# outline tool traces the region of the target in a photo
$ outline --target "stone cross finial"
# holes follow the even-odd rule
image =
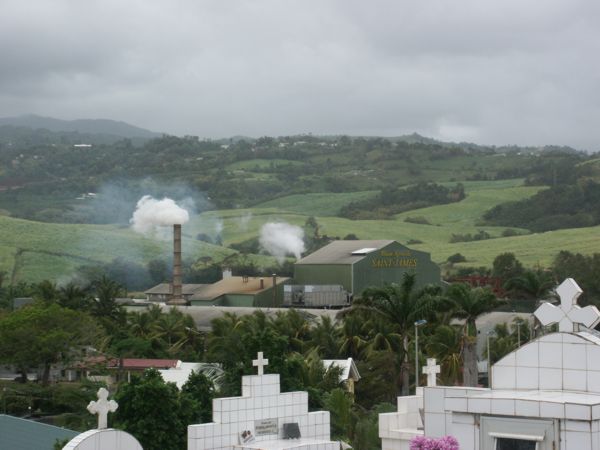
[[[118,404],[113,400],[108,401],[108,391],[104,388],[100,388],[97,393],[98,401],[92,401],[88,404],[87,408],[90,413],[98,415],[98,429],[107,429],[107,420],[108,412],[114,412],[118,408]]]
[[[258,352],[257,359],[252,361],[253,365],[254,366],[258,367],[258,375],[263,375],[264,373],[264,366],[268,365],[269,362],[268,359],[263,359],[263,352]]]
[[[437,383],[436,375],[440,373],[440,366],[436,364],[436,358],[428,358],[426,366],[422,367],[422,373],[427,375],[427,387],[436,387]]]
[[[578,331],[575,324],[581,324],[589,328],[595,327],[600,321],[600,311],[594,306],[579,307],[576,303],[579,296],[583,292],[576,282],[571,278],[567,278],[559,286],[556,290],[560,298],[560,305],[556,306],[549,303],[544,303],[536,310],[534,314],[543,326],[558,323],[560,332],[571,332]]]

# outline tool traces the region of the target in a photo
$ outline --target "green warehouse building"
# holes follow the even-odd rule
[[[393,240],[341,240],[333,242],[296,262],[294,268],[294,284],[315,289],[319,286],[340,286],[351,297],[359,297],[366,287],[381,286],[392,283],[398,283],[402,280],[403,274],[407,272],[416,274],[417,286],[423,286],[427,284],[442,285],[440,266],[431,261],[430,253],[413,250]]]

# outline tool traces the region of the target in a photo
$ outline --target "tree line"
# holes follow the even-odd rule
[[[116,300],[122,293],[119,286],[110,280],[102,279],[87,293],[71,287],[58,288],[51,282],[39,283],[32,294],[36,300],[35,304],[12,311],[3,309],[0,316],[0,362],[13,365],[23,372],[33,368],[45,373],[50,365],[67,365],[81,357],[81,349],[93,349],[100,354],[115,358],[133,357],[164,358],[220,363],[223,372],[216,378],[195,380],[191,391],[205,385],[203,401],[196,396],[186,399],[150,372],[131,384],[121,382],[116,389],[116,398],[123,405],[115,416],[115,423],[137,436],[146,448],[176,449],[185,444],[167,444],[162,434],[170,432],[155,424],[154,409],[142,401],[131,401],[157,388],[173,418],[171,431],[202,420],[208,420],[209,396],[240,395],[241,376],[253,373],[251,362],[258,351],[263,351],[270,361],[267,372],[280,374],[283,391],[308,390],[310,409],[326,409],[331,412],[333,436],[353,442],[354,448],[365,449],[377,445],[377,413],[392,410],[396,396],[410,393],[415,382],[414,325],[415,320],[428,320],[419,331],[422,344],[418,357],[421,366],[427,357],[436,357],[442,366],[441,381],[447,384],[477,385],[476,318],[495,309],[501,302],[488,290],[455,283],[445,293],[438,287],[416,288],[414,275],[406,275],[399,283],[367,290],[363,296],[334,320],[325,316],[319,319],[292,309],[279,311],[272,317],[259,310],[250,315],[238,316],[228,313],[212,322],[212,330],[206,334],[197,330],[192,319],[174,308],[164,311],[155,306],[143,312],[126,313]],[[354,358],[362,377],[353,396],[342,389],[338,372],[325,370],[322,359]],[[194,417],[185,416],[190,410],[183,404],[194,399],[199,402]],[[42,384],[51,381],[42,375]],[[19,338],[28,336],[21,346]]]

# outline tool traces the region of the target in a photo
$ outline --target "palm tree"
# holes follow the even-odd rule
[[[548,295],[556,285],[556,283],[551,273],[540,269],[535,270],[526,270],[520,275],[509,279],[504,285],[504,289],[519,293],[531,299],[542,299]]]
[[[166,341],[170,352],[172,352],[180,347],[187,336],[186,329],[190,324],[186,322],[184,314],[180,312],[177,308],[173,307],[165,314],[163,314],[156,324],[155,328],[157,332],[157,336],[160,337]]]
[[[156,325],[157,321],[152,318],[148,312],[144,312],[140,313],[136,312],[131,312],[128,316],[129,329],[132,335],[140,338],[149,339],[155,336],[157,332]]]
[[[299,353],[303,353],[305,345],[311,330],[310,322],[308,321],[306,316],[295,309],[290,309],[284,312],[278,312],[272,322],[272,324],[279,334],[288,337],[290,349]]]
[[[417,291],[416,286],[416,274],[405,273],[400,284],[393,284],[382,287],[365,289],[360,299],[355,300],[350,310],[365,314],[368,317],[379,318],[392,325],[392,329],[386,331],[397,334],[401,343],[400,354],[402,360],[400,374],[402,395],[408,395],[410,366],[409,359],[409,341],[411,337],[415,321],[428,317],[432,317],[436,310],[447,303],[441,295],[441,290],[437,287],[429,286]]]
[[[76,310],[84,310],[88,309],[91,303],[92,299],[88,289],[80,286],[72,282],[71,282],[66,285],[59,288],[58,291],[58,303],[64,307]]]
[[[401,335],[395,332],[396,328],[393,324],[379,317],[375,317],[367,323],[370,329],[369,336],[369,340],[365,347],[365,349],[367,356],[377,351],[390,351],[398,354],[403,352],[403,339]]]
[[[436,328],[434,332],[427,340],[425,346],[428,354],[437,359],[441,367],[440,377],[444,384],[449,385],[460,383],[461,379],[461,368],[462,364],[461,357],[461,348],[462,338],[460,330],[457,327],[448,325],[441,325]]]
[[[339,353],[342,357],[347,357],[358,358],[362,352],[367,342],[363,331],[365,323],[363,319],[357,314],[351,314],[344,316],[340,332],[341,335],[340,340],[341,341]]]
[[[123,309],[116,301],[116,298],[125,295],[125,290],[121,285],[105,276],[103,276],[92,284],[96,295],[96,301],[92,310],[92,314],[98,317],[104,317],[119,321],[122,319],[124,314]]]
[[[493,310],[504,302],[498,300],[489,288],[474,288],[462,283],[460,284],[454,284],[448,289],[447,294],[448,298],[454,302],[454,311],[453,316],[465,320],[463,327],[462,340],[463,374],[463,381],[465,386],[476,386],[478,381],[477,360],[477,345],[476,347],[477,334],[476,319],[480,316]]]
[[[55,283],[48,280],[43,280],[36,285],[35,290],[35,297],[39,299],[48,304],[53,303],[57,301],[59,296],[59,291]]]
[[[340,347],[339,340],[340,330],[329,316],[321,316],[321,319],[312,330],[312,335],[311,344],[313,348],[317,348],[320,356],[325,359],[333,359],[338,357],[338,351]]]

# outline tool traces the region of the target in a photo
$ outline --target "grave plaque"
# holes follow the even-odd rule
[[[273,434],[278,434],[278,419],[263,419],[261,420],[256,420],[254,424],[255,432],[256,436],[259,436]]]

